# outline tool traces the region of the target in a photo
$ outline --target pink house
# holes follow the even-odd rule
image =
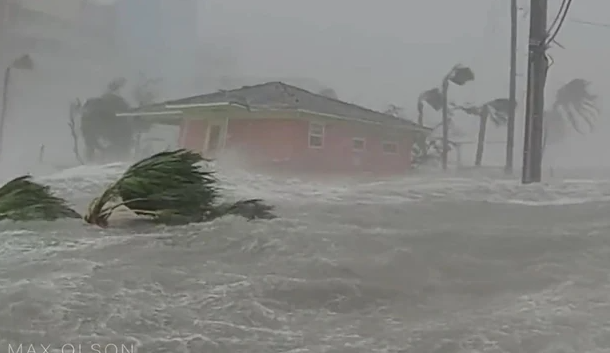
[[[403,174],[409,170],[411,163],[411,150],[416,134],[429,133],[429,129],[410,121],[317,94],[279,82],[272,82],[263,84],[170,101],[126,114],[154,118],[165,123],[180,124],[179,146],[199,152],[205,157],[221,159],[237,156],[246,167],[299,173],[350,174],[366,173],[376,175]]]

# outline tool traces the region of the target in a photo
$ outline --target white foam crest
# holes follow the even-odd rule
[[[610,201],[610,180],[571,179],[531,185],[522,185],[516,180],[481,178],[463,178],[434,176],[428,177],[416,176],[374,181],[362,181],[341,179],[322,181],[307,180],[294,177],[276,177],[240,170],[218,168],[218,177],[229,198],[258,198],[281,202],[306,203],[325,202],[329,203],[392,204],[426,201],[482,201],[491,203],[536,206],[566,205]],[[50,184],[65,196],[77,198],[97,192],[117,178],[128,166],[124,163],[114,163],[103,165],[88,165],[68,169],[39,178],[42,182]]]
[[[224,189],[232,192],[236,197],[245,198],[263,198],[275,200],[286,200],[297,201],[300,199],[310,199],[327,200],[331,199],[335,196],[342,195],[350,192],[355,185],[353,183],[339,182],[326,182],[326,183],[303,180],[295,177],[289,178],[274,177],[270,176],[242,171],[228,170],[218,169],[218,178],[223,181],[222,185]]]
[[[72,200],[90,196],[99,192],[105,187],[117,179],[124,171],[128,165],[124,163],[112,163],[104,165],[84,165],[66,169],[55,173],[39,177],[38,180],[46,184],[50,185],[62,196]]]
[[[120,174],[126,169],[127,165],[124,163],[112,163],[104,165],[83,165],[66,169],[42,178],[42,179],[51,181],[54,180],[62,180],[74,178],[95,178],[101,175],[116,174]]]

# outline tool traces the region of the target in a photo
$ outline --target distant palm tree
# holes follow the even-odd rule
[[[418,123],[423,126],[423,103],[425,102],[432,107],[435,111],[442,110],[443,140],[442,166],[445,171],[447,168],[447,156],[450,148],[449,143],[449,138],[450,112],[448,108],[448,92],[450,83],[461,86],[475,79],[473,71],[468,67],[457,64],[443,77],[441,88],[435,88],[422,92],[418,98]]]
[[[557,90],[554,102],[550,110],[545,111],[544,115],[543,146],[543,153],[549,144],[556,143],[564,139],[569,126],[578,133],[583,134],[587,132],[592,132],[595,128],[596,120],[600,112],[596,104],[597,96],[589,92],[589,88],[590,82],[584,79],[579,78],[572,80]]]
[[[423,125],[424,107],[424,102],[437,112],[442,110],[444,102],[448,102],[448,85],[450,82],[456,84],[454,85],[462,86],[469,82],[474,80],[474,73],[470,68],[457,64],[444,77],[440,88],[436,87],[425,91],[420,94],[417,101],[418,119],[418,124]]]
[[[134,147],[138,150],[141,133],[146,132],[152,125],[143,119],[137,118],[117,117],[117,113],[128,111],[131,107],[127,101],[120,93],[121,89],[126,85],[126,81],[123,77],[111,81],[107,86],[106,92],[100,96],[89,98],[82,104],[77,100],[71,104],[71,114],[70,129],[76,128],[73,122],[75,115],[80,115],[80,130],[85,149],[85,161],[90,162],[97,158],[102,160],[122,158],[129,155]],[[133,91],[134,99],[138,107],[153,103],[157,97],[156,86],[158,80],[150,79],[141,76],[135,86]],[[78,147],[78,140],[74,143]]]
[[[498,98],[487,102],[479,106],[456,106],[455,108],[463,111],[468,114],[479,118],[479,129],[476,153],[475,158],[475,166],[481,166],[483,157],[485,142],[487,123],[489,119],[496,126],[503,126],[507,124],[510,107],[510,103],[509,99],[503,98]]]
[[[444,98],[439,88],[433,88],[428,90],[421,93],[418,97],[417,103],[418,117],[417,121],[419,125],[424,125],[424,102],[428,105],[434,110],[438,112],[442,109],[443,103]]]

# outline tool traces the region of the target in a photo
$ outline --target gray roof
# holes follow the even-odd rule
[[[419,130],[430,130],[409,120],[396,117],[349,103],[310,92],[306,90],[280,82],[269,82],[263,84],[247,86],[237,89],[173,100],[165,102],[168,106],[177,105],[227,103],[238,104],[249,108],[264,109],[296,109],[361,121],[386,125],[408,127]]]

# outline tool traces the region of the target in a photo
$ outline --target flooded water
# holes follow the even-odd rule
[[[293,180],[273,180],[256,175],[226,174],[228,195],[264,198],[276,205],[281,219],[251,223],[238,218],[225,218],[212,223],[175,227],[100,230],[75,221],[0,225],[2,237],[0,276],[0,352],[32,344],[39,353],[44,349],[69,352],[80,344],[81,353],[95,352],[94,347],[142,352],[347,353],[425,353],[502,352],[519,353],[610,352],[610,180],[571,180],[525,187],[511,180],[412,177],[408,179],[373,183],[324,185]],[[80,206],[120,173],[124,166],[112,165],[101,167],[80,167],[40,179]]]

